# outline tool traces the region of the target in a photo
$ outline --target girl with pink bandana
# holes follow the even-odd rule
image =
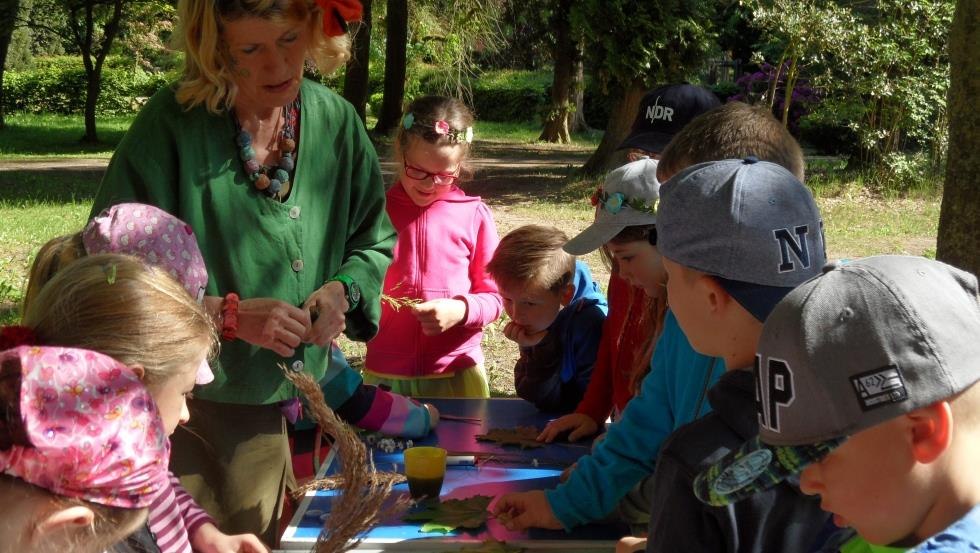
[[[88,348],[113,357],[131,369],[145,385],[159,409],[167,436],[190,418],[185,399],[196,386],[213,378],[206,360],[216,344],[216,334],[211,320],[200,304],[187,293],[187,286],[200,286],[189,275],[206,275],[201,264],[198,271],[193,262],[172,264],[169,270],[147,264],[131,256],[112,254],[95,254],[60,265],[57,271],[40,271],[36,261],[32,276],[51,276],[43,285],[32,278],[24,308],[22,332],[30,335],[26,343]],[[161,552],[217,551],[263,552],[267,550],[254,534],[228,535],[219,531],[211,518],[181,487],[173,475],[168,474],[168,481],[156,491],[149,505],[148,533]],[[191,235],[185,235],[186,251],[197,251]],[[180,226],[170,231],[167,222],[157,221],[170,232],[185,232]],[[171,269],[183,278],[184,287],[173,279]],[[94,242],[92,235],[86,234],[84,242]],[[178,243],[174,234],[170,234],[172,242]]]
[[[59,347],[24,346],[0,351],[0,411],[5,414],[0,423],[0,540],[6,551],[58,552],[69,551],[85,553],[102,551],[139,527],[153,498],[167,485],[168,439],[155,403],[135,373],[128,367],[107,356],[92,351]],[[30,332],[16,333],[6,326],[0,338],[29,341]]]

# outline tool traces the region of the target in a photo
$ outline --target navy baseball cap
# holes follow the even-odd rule
[[[720,100],[710,91],[702,87],[689,84],[675,84],[657,88],[647,93],[641,101],[639,112],[634,122],[629,135],[617,149],[635,148],[654,153],[660,153],[675,135],[692,120],[699,115],[721,105]]]
[[[759,321],[764,321],[778,302],[794,288],[819,273],[826,260],[820,212],[809,190],[787,170],[779,165],[749,157],[742,160],[732,159],[694,165],[677,174],[661,187],[658,215],[658,249],[663,256],[684,266],[712,275],[739,304]]]

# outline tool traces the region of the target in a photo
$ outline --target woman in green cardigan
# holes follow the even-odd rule
[[[357,0],[180,0],[177,10],[186,62],[181,80],[151,97],[116,150],[102,183],[92,213],[119,202],[136,201],[155,205],[186,221],[196,234],[211,277],[203,300],[224,335],[214,383],[195,390],[190,428],[174,435],[172,468],[186,488],[227,533],[254,532],[274,547],[286,482],[292,478],[285,422],[279,407],[299,395],[278,367],[309,373],[317,381],[323,376],[330,342],[342,332],[353,340],[367,341],[378,331],[380,287],[396,237],[385,211],[384,187],[376,154],[353,107],[332,91],[302,77],[305,62],[312,62],[326,75],[350,57],[345,22],[361,16]]]

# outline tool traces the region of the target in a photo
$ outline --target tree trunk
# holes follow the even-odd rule
[[[576,45],[577,54],[574,67],[572,83],[571,87],[575,108],[570,125],[570,129],[573,134],[590,130],[584,114],[584,95],[585,89],[584,66],[584,43],[580,40]]]
[[[85,143],[98,143],[96,120],[96,108],[101,89],[101,75],[106,57],[110,51],[111,45],[120,28],[122,17],[122,11],[124,0],[114,0],[112,7],[113,12],[103,29],[103,35],[97,51],[93,49],[93,41],[95,34],[95,28],[94,13],[96,0],[87,0],[85,7],[85,22],[84,37],[76,32],[76,41],[82,53],[87,79],[85,111],[85,134],[81,140]],[[93,62],[93,52],[96,56]]]
[[[640,102],[647,89],[642,79],[636,78],[627,86],[622,88],[621,100],[613,106],[605,132],[597,149],[582,167],[581,172],[588,175],[594,175],[604,173],[625,161],[625,154],[618,151],[619,146],[628,134],[639,108]]]
[[[406,0],[387,0],[386,50],[384,88],[382,107],[376,127],[375,132],[384,135],[390,134],[397,126],[401,117],[404,95],[406,72],[406,60],[408,21],[408,8]]]
[[[948,96],[949,130],[949,148],[937,242],[937,259],[980,275],[980,187],[977,182],[980,171],[980,113],[976,109],[976,101],[980,96],[980,21],[980,0],[958,0],[953,22],[949,33],[950,85]]]
[[[571,117],[574,112],[572,106],[572,85],[575,68],[575,42],[573,38],[569,16],[571,0],[561,0],[550,21],[555,38],[552,49],[553,71],[553,80],[550,92],[550,104],[544,117],[543,128],[538,140],[553,143],[571,143],[570,128]]]
[[[363,123],[366,119],[366,107],[369,97],[369,79],[370,41],[372,24],[371,1],[367,0],[363,3],[363,11],[362,20],[354,36],[353,55],[347,64],[343,91],[343,95],[354,107]]]
[[[4,108],[4,68],[8,53],[10,43],[14,29],[14,25],[19,8],[20,0],[0,0],[0,130],[5,129]]]

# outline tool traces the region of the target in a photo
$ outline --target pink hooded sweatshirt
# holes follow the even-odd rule
[[[466,302],[466,315],[461,323],[436,336],[426,336],[409,306],[398,309],[383,301],[379,332],[367,345],[365,367],[373,373],[404,378],[449,375],[456,370],[482,364],[484,359],[481,347],[482,328],[500,316],[502,304],[496,285],[484,269],[498,245],[499,239],[490,210],[478,197],[471,197],[455,187],[428,206],[419,207],[409,197],[398,181],[387,193],[387,211],[398,234],[392,261],[384,282],[383,293],[392,297],[426,301],[439,298],[455,298]]]

